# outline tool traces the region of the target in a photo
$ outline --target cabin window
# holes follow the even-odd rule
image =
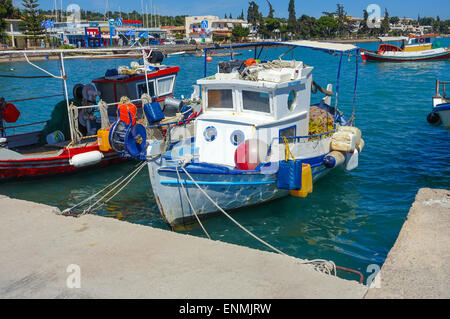
[[[295,90],[291,90],[288,97],[288,108],[291,112],[292,111],[294,110],[297,103],[297,92]]]
[[[208,108],[227,108],[232,109],[233,107],[233,101],[232,90],[208,90]]]
[[[147,93],[146,81],[141,83],[137,84],[137,98],[141,98],[142,94]],[[149,88],[149,94],[151,97],[155,97],[156,96],[155,92],[154,81],[150,81],[148,82]]]
[[[293,127],[290,127],[282,129],[279,130],[279,136],[282,137],[295,137],[296,135],[296,126],[291,126]]]
[[[167,95],[172,93],[172,86],[174,78],[175,77],[167,77],[165,78],[157,79],[159,96]]]
[[[243,105],[243,109],[245,110],[262,112],[266,113],[270,113],[270,94],[268,93],[263,92],[247,91],[243,90],[242,93]]]

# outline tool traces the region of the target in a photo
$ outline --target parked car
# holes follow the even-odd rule
[[[198,44],[197,43],[194,39],[191,39],[189,42],[189,44],[194,45]]]
[[[170,40],[166,40],[165,42],[164,40],[164,45],[175,45],[176,43],[174,41]]]
[[[150,39],[149,42],[150,45],[161,45],[161,41],[160,41],[156,39]]]
[[[175,44],[181,45],[185,45],[189,43],[188,42],[187,40],[177,40],[176,39]]]

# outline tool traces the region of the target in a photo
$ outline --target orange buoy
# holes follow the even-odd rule
[[[119,104],[118,109],[119,115],[119,119],[126,123],[128,126],[130,123],[130,115],[131,113],[132,124],[133,126],[136,122],[136,117],[137,109],[135,105],[131,103],[129,104]]]
[[[207,62],[212,62],[213,58],[212,60],[212,57],[208,56],[206,59]]]
[[[250,66],[256,64],[256,63],[255,59],[251,58],[247,59],[245,62],[246,66]]]

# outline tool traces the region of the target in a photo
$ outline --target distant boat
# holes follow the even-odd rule
[[[209,51],[208,56],[215,57],[227,57],[231,56],[231,53],[229,52],[217,52],[211,53]],[[198,57],[203,57],[205,56],[203,51],[199,52],[199,51],[191,53],[191,56]],[[235,56],[239,56],[243,54],[240,52],[233,52],[232,55]]]
[[[446,95],[445,85],[450,84],[450,82],[442,82],[436,79],[436,95],[432,99],[433,105],[433,109],[431,113],[427,117],[427,121],[431,124],[436,126],[442,124],[446,129],[450,129],[450,97]],[[440,94],[440,88],[441,84],[443,88],[443,95]]]
[[[415,35],[411,34],[407,37],[403,36],[399,37],[379,37],[381,42],[377,51],[361,49],[361,56],[364,61],[383,61],[394,62],[417,61],[435,60],[450,59],[450,47],[441,47],[441,43],[432,40],[440,35],[438,34]],[[397,42],[401,43],[400,46],[386,43],[387,42]]]
[[[188,55],[187,54],[185,51],[179,51],[181,52],[176,52],[168,54],[167,55],[168,59],[170,57],[181,57],[179,56],[183,57]]]

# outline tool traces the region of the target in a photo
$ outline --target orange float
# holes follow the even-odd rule
[[[119,104],[118,107],[119,119],[126,123],[128,126],[130,123],[130,115],[131,113],[132,124],[133,126],[136,122],[136,117],[137,109],[135,105],[131,103],[129,104]]]

